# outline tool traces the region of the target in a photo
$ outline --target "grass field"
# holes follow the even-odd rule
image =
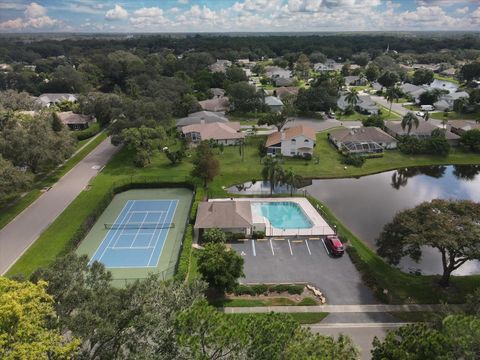
[[[106,133],[102,133],[75,155],[73,156],[62,165],[52,172],[46,177],[34,183],[33,188],[12,205],[6,208],[0,209],[0,230],[31,204],[42,194],[41,190],[46,187],[53,185],[55,183],[64,175],[69,171],[84,158],[104,140],[107,138]],[[76,148],[79,149],[92,139],[82,140]]]
[[[480,114],[474,114],[476,113],[471,114],[467,114],[455,112],[456,111],[452,111],[447,113],[447,117],[445,117],[445,113],[443,112],[431,112],[430,114],[431,118],[441,120],[445,119],[450,120],[464,119],[471,120],[480,120]]]

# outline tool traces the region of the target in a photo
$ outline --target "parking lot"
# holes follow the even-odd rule
[[[378,303],[367,286],[362,283],[360,275],[347,254],[339,258],[330,256],[324,244],[323,240],[291,239],[278,240],[274,239],[252,240],[230,244],[236,250],[245,260],[244,268],[245,278],[240,280],[241,283],[280,283],[303,282],[312,284],[321,290],[327,298],[327,303],[340,305],[351,304],[369,304]]]

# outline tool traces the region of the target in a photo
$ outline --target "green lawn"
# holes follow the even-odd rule
[[[337,120],[342,121],[361,121],[366,119],[370,116],[355,111],[353,114],[347,115],[343,114],[343,112],[337,110],[336,115]],[[382,112],[382,119],[387,120],[401,120],[401,116],[394,112],[393,111],[390,113],[389,109],[384,107],[380,105],[378,105]]]
[[[299,323],[303,325],[319,323],[320,322],[329,315],[329,313],[321,312],[308,312],[304,313],[289,313],[290,316]],[[260,314],[252,313],[248,314],[242,313],[235,314],[228,314],[229,317],[237,318],[250,317],[261,316]]]
[[[435,79],[446,81],[454,83],[458,85],[460,85],[460,83],[456,78],[448,76],[445,76],[438,74],[435,73],[434,76]]]
[[[41,189],[52,185],[56,182],[86,156],[104,140],[108,137],[106,134],[102,133],[89,144],[66,162],[43,179],[38,181],[34,184],[33,188],[12,205],[6,208],[0,209],[0,229],[2,228],[37,199],[42,194]],[[77,145],[77,149],[79,149],[92,139],[88,139],[83,141],[82,145]]]
[[[288,298],[280,297],[273,297],[275,298],[255,299],[241,298],[225,299],[221,299],[211,300],[210,304],[216,307],[253,307],[276,306],[291,306],[296,304],[295,301]]]
[[[452,111],[447,113],[448,116],[446,118],[444,112],[431,112],[430,115],[431,118],[441,120],[445,119],[452,120],[462,119],[473,120],[480,120],[480,114],[478,113],[471,113],[467,114],[455,112],[456,111]]]

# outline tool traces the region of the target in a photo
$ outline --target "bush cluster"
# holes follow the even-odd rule
[[[420,139],[416,137],[410,136],[405,136],[400,139],[398,146],[400,151],[406,154],[427,154],[444,156],[448,155],[451,147],[446,138],[442,136],[433,136],[429,138],[424,139]]]
[[[98,123],[94,123],[88,128],[83,130],[77,131],[74,133],[77,139],[77,140],[81,141],[92,137],[99,133],[101,130],[100,126]]]
[[[249,295],[253,296],[260,295],[266,295],[270,293],[280,293],[287,292],[291,295],[299,295],[303,293],[304,287],[303,285],[289,284],[265,285],[267,284],[247,285],[243,285],[239,284],[234,291],[234,294],[238,296],[241,295]]]
[[[343,164],[350,165],[357,167],[361,167],[364,163],[365,162],[365,158],[363,156],[355,154],[345,154],[347,155],[342,155],[342,157],[341,161]]]

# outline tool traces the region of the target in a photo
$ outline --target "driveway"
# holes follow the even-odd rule
[[[46,192],[0,231],[0,274],[4,274],[28,248],[32,244],[35,242],[42,233],[84,189],[89,183],[91,179],[95,177],[118,149],[110,143],[110,138],[107,138],[56,183],[50,190]]]
[[[322,240],[291,239],[279,240],[249,240],[245,242],[235,243],[231,246],[245,259],[244,268],[245,278],[240,280],[241,283],[289,283],[300,282],[309,283],[320,289],[326,297],[328,304],[346,305],[357,304],[373,304],[378,303],[369,288],[363,283],[359,274],[347,254],[339,258],[332,258],[327,252]]]

